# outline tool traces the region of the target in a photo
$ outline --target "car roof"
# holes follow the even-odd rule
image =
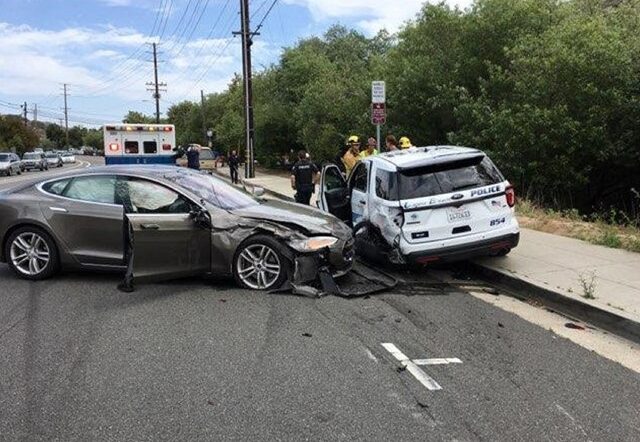
[[[383,153],[375,156],[370,156],[364,159],[373,162],[384,162],[394,166],[399,170],[426,166],[434,164],[441,163],[445,161],[454,160],[476,156],[485,154],[481,150],[473,148],[459,146],[439,145],[435,146],[414,147],[409,149]]]

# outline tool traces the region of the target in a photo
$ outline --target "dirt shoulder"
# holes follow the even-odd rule
[[[632,226],[613,225],[602,220],[586,221],[574,212],[562,213],[538,207],[527,201],[520,200],[516,207],[517,217],[522,227],[562,236],[583,240],[591,243],[640,253],[640,229]]]

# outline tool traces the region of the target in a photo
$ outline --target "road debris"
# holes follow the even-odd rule
[[[586,328],[584,326],[570,322],[565,324],[565,327],[570,329],[579,330],[586,330]]]

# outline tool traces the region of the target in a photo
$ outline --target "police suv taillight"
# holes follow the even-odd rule
[[[508,186],[505,192],[506,198],[507,203],[509,207],[514,207],[516,202],[516,198],[514,189],[512,186]]]

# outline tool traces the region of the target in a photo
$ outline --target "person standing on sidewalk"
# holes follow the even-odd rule
[[[200,155],[199,148],[197,145],[190,145],[186,153],[187,159],[187,167],[196,170],[200,170],[200,163],[199,159]]]
[[[398,143],[394,135],[390,134],[386,136],[385,142],[387,151],[390,152],[399,150]]]
[[[360,152],[359,157],[360,159],[365,158],[369,156],[376,155],[380,152],[376,149],[377,141],[375,138],[372,137],[368,139],[368,141],[367,148]]]
[[[233,184],[238,184],[239,180],[238,179],[238,170],[240,161],[235,150],[232,150],[227,160],[227,162],[229,167],[231,180]]]
[[[296,191],[295,198],[295,202],[302,204],[309,205],[310,203],[311,196],[314,191],[316,180],[317,182],[318,171],[317,167],[307,157],[306,151],[302,150],[297,154],[299,159],[292,168],[291,173],[291,183],[292,189]]]

